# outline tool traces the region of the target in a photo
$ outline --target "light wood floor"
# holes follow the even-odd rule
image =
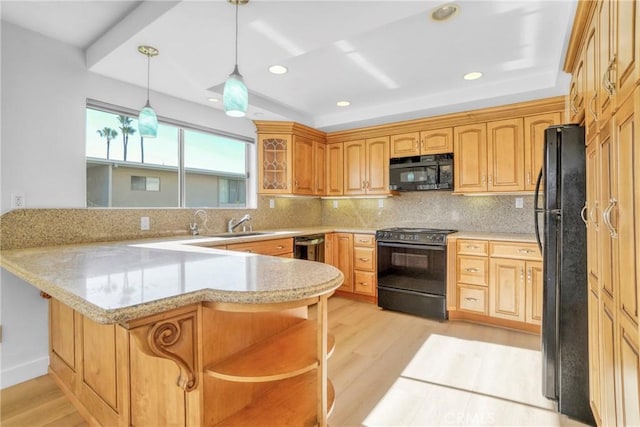
[[[578,426],[582,425],[555,413],[550,402],[540,396],[541,361],[538,336],[462,322],[437,322],[417,317],[378,309],[375,305],[333,297],[329,306],[330,331],[336,336],[336,349],[329,362],[329,374],[336,391],[336,405],[329,419],[330,426],[438,426],[442,425],[553,426]],[[45,376],[2,390],[0,396],[0,422],[3,427],[68,426],[83,426],[87,425],[51,379]]]

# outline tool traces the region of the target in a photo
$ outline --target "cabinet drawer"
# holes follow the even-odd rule
[[[499,241],[492,241],[490,244],[490,257],[500,257],[518,259],[523,259],[540,260],[541,256],[537,244],[533,243],[505,242]]]
[[[487,299],[487,288],[462,285],[458,285],[458,309],[461,310],[474,312],[484,314],[488,314]]]
[[[375,295],[376,287],[376,280],[375,273],[371,272],[355,271],[354,274],[354,293],[366,295]]]
[[[358,270],[375,271],[375,251],[373,248],[359,247],[354,247],[354,269]]]
[[[488,258],[482,257],[458,256],[457,259],[457,271],[456,269],[457,282],[481,286],[488,286]]]
[[[294,252],[293,251],[293,238],[285,238],[283,239],[276,239],[264,241],[231,244],[227,246],[227,249],[237,251],[254,253],[264,255],[280,255]]]
[[[469,255],[488,256],[488,242],[480,240],[457,240],[457,253],[463,255]]]
[[[375,237],[374,235],[362,234],[354,234],[354,246],[356,246],[371,247],[371,248],[375,247]]]

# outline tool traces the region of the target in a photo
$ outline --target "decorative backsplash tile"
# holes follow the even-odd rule
[[[335,199],[258,197],[258,209],[206,209],[208,220],[208,231],[215,233],[225,232],[229,218],[238,219],[248,212],[252,217],[251,224],[255,230],[321,226],[334,226],[377,229],[386,227],[403,226],[449,228],[465,231],[520,233],[533,233],[533,196],[523,196],[524,205],[522,209],[515,208],[515,196],[485,196],[479,197],[455,196],[450,193],[424,192],[414,192],[382,199]],[[143,208],[137,209],[23,209],[11,211],[0,217],[0,248],[5,250],[17,248],[185,235],[189,233],[189,223],[194,221],[194,209],[177,209]],[[140,231],[140,218],[147,216],[150,221],[150,231]],[[202,220],[197,221],[202,229]],[[270,208],[271,199],[275,207]]]
[[[380,228],[401,226],[445,228],[469,231],[518,233],[534,233],[533,196],[460,196],[445,192],[407,192],[397,196],[381,199],[333,199],[323,200],[322,209],[322,224],[371,228]],[[515,197],[523,197],[523,208],[515,208]],[[333,207],[336,201],[338,208]],[[379,207],[380,200],[383,206]]]

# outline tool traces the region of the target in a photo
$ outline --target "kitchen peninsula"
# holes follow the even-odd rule
[[[6,250],[2,252],[2,267],[40,289],[50,303],[50,373],[90,423],[105,425],[285,425],[324,425],[335,396],[327,375],[327,358],[335,344],[327,329],[327,299],[343,281],[343,273],[327,264],[227,251],[202,246],[208,238],[181,240],[175,238],[162,241],[99,243]],[[317,304],[316,319],[308,319],[308,308]]]

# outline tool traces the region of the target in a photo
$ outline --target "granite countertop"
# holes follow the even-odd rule
[[[534,234],[512,233],[500,233],[482,232],[462,231],[461,231],[448,235],[449,238],[464,239],[493,240],[506,241],[530,243],[536,243],[536,239]]]
[[[100,323],[123,323],[141,317],[202,301],[210,301],[249,304],[274,303],[298,300],[331,292],[343,283],[343,274],[333,266],[309,261],[236,252],[200,246],[220,242],[265,240],[299,234],[308,234],[308,230],[282,231],[254,238],[223,239],[218,237],[196,237],[57,246],[2,251],[1,263],[3,268],[93,320]]]

